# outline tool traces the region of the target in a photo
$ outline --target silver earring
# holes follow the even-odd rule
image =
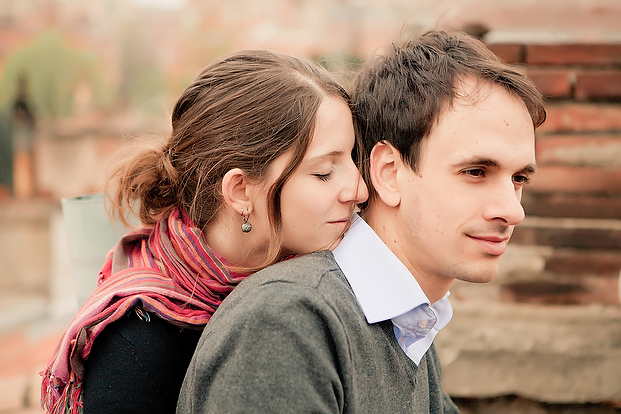
[[[247,233],[251,231],[252,230],[252,226],[251,223],[248,222],[249,214],[250,213],[244,213],[244,209],[242,207],[242,213],[241,215],[244,222],[243,223],[241,227],[242,232]]]

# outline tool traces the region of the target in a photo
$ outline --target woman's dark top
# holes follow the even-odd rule
[[[103,413],[174,413],[180,389],[188,366],[200,337],[201,331],[180,328],[162,319],[139,308],[134,308],[119,320],[107,326],[95,341],[89,357],[85,362],[85,374],[83,396],[84,414]]]

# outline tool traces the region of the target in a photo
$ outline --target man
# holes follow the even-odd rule
[[[433,343],[436,333],[449,322],[452,312],[447,296],[452,281],[488,282],[496,275],[499,261],[515,225],[525,218],[520,202],[522,189],[535,169],[534,131],[546,118],[540,94],[525,77],[497,60],[480,42],[466,35],[432,31],[367,64],[357,77],[353,96],[357,133],[362,138],[366,154],[363,170],[370,192],[369,201],[346,234],[334,252],[323,251],[281,263],[252,276],[236,288],[207,325],[185,379],[177,412],[242,412],[457,413],[457,408],[442,389],[440,366]]]

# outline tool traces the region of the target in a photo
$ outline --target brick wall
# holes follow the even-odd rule
[[[538,172],[524,193],[523,202],[527,216],[525,222],[517,227],[511,243],[515,245],[546,246],[544,271],[521,276],[518,280],[509,280],[501,285],[501,298],[506,301],[573,304],[586,303],[619,304],[619,274],[621,267],[621,44],[565,44],[561,45],[531,44],[489,44],[489,48],[500,58],[524,71],[536,84],[547,99],[548,119],[538,131],[536,147],[538,163]]]

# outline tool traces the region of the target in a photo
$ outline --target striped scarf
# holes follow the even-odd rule
[[[137,230],[124,236],[114,250],[108,256],[100,273],[98,286],[70,323],[43,375],[41,404],[47,413],[82,413],[81,395],[84,372],[84,362],[88,357],[95,339],[107,325],[119,319],[136,305],[182,328],[202,329],[223,300],[246,275],[236,274],[226,270],[224,260],[209,248],[200,229],[194,226],[185,213],[178,209],[174,209],[158,221],[155,227]]]

